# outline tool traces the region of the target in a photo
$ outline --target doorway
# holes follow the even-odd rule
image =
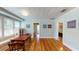
[[[34,28],[33,37],[35,39],[39,39],[40,30],[40,26],[39,23],[33,23],[33,30]]]
[[[58,34],[59,40],[61,40],[62,42],[63,36],[63,23],[59,23],[58,26]]]

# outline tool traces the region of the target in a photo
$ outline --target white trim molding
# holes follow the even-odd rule
[[[78,50],[65,43],[63,43],[63,44],[73,51],[78,51]]]
[[[12,39],[16,39],[14,38],[18,37],[18,34],[17,36],[10,38],[4,41],[0,42],[0,45],[4,44],[8,42]]]

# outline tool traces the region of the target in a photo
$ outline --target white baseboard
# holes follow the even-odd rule
[[[65,43],[62,43],[73,51],[78,51],[78,50],[72,47]]]

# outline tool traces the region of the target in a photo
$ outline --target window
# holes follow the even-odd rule
[[[10,19],[5,17],[4,20],[4,36],[9,36],[13,35],[13,20]]]
[[[18,34],[17,35],[19,34],[20,22],[13,19],[9,18],[5,16],[0,16],[0,41],[7,39],[14,36],[14,34]]]
[[[2,36],[2,18],[0,16],[0,39]]]
[[[20,22],[19,21],[15,21],[14,24],[15,24],[14,29],[15,34],[18,35],[19,33],[20,26]]]

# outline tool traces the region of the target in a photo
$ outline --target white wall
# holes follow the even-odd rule
[[[46,25],[51,24],[52,24],[52,28],[53,26],[53,20],[45,19],[38,18],[34,17],[36,18],[26,17],[26,21],[23,21],[22,27],[23,25],[26,29],[26,31],[32,34],[33,34],[33,23],[37,22],[38,23],[40,24],[40,38],[53,38],[53,28],[49,29],[47,28],[45,29],[43,28],[43,24],[48,24]],[[30,28],[26,28],[26,24],[30,24]]]
[[[47,38],[45,37],[49,38],[53,38],[53,27],[54,23],[53,25],[53,20],[47,19],[43,19],[41,20],[40,18],[40,25],[41,23],[40,30],[40,36],[43,38]],[[43,26],[43,24],[48,24],[46,25],[51,24],[52,24],[52,28],[51,29],[49,28],[44,29]]]
[[[64,29],[63,34],[63,43],[69,47],[73,50],[79,50],[79,8],[76,8],[74,9],[60,17],[55,20],[56,24],[55,24],[57,27],[58,23],[59,22],[63,22],[64,23],[64,27],[63,31]],[[77,27],[73,29],[71,28],[67,28],[67,22],[72,20],[76,20],[77,21],[76,25]],[[59,31],[58,30],[58,29],[59,28],[55,27],[57,30],[55,30],[55,32],[56,34],[53,36],[58,37],[57,33]],[[57,32],[56,32],[56,31],[57,31]]]

